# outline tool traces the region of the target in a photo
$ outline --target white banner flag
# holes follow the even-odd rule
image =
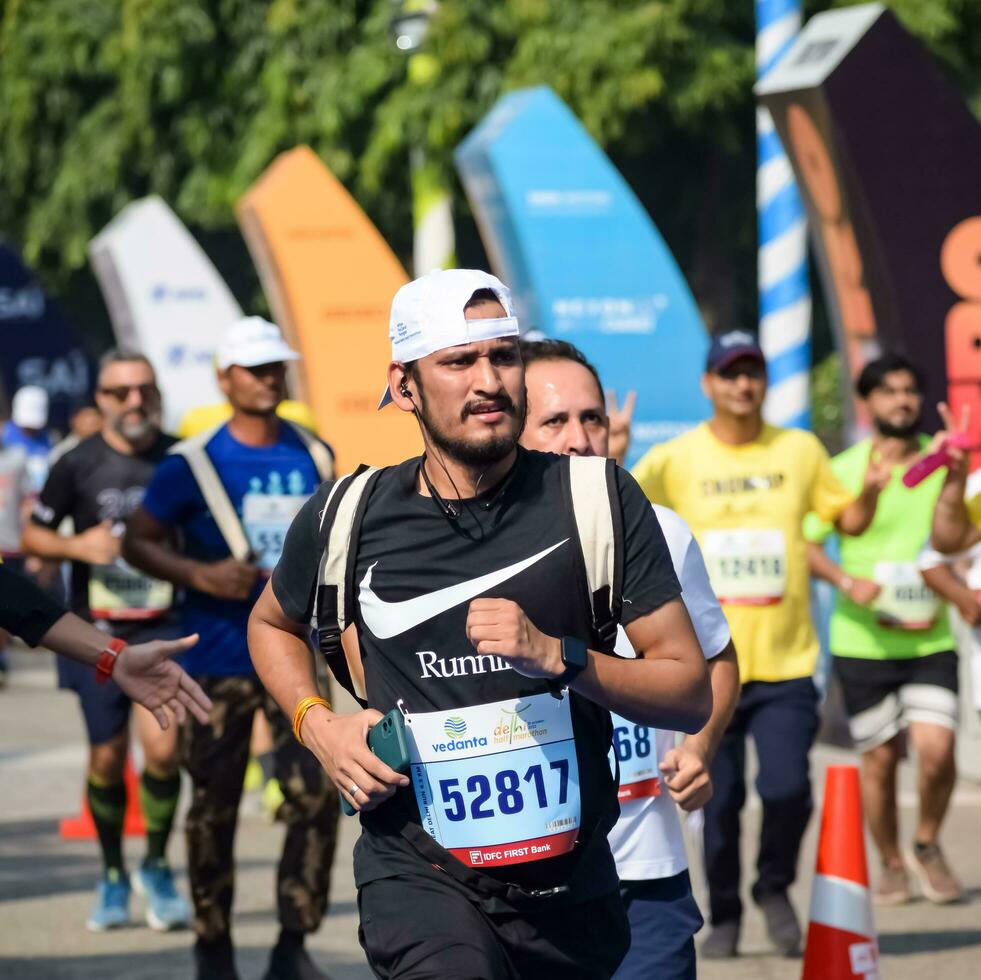
[[[119,346],[145,353],[155,367],[163,397],[166,429],[173,430],[189,409],[224,400],[215,379],[214,352],[224,328],[243,314],[221,276],[191,234],[162,199],[152,196],[130,203],[89,244],[89,254],[109,311]]]

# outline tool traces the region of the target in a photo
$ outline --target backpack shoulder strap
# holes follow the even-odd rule
[[[622,576],[624,547],[621,511],[616,483],[616,462],[600,457],[568,457],[568,482],[572,505],[593,610],[593,626],[603,650],[612,651],[616,638],[616,630],[622,607]]]
[[[340,640],[341,635],[350,623],[349,571],[353,563],[356,535],[368,496],[381,472],[380,468],[362,465],[354,473],[341,478],[332,487],[321,517],[320,530],[325,543],[319,566],[315,602],[318,645],[339,683],[361,702],[365,700],[365,693],[350,675]]]
[[[234,506],[206,449],[207,445],[225,423],[217,426],[170,447],[169,453],[183,456],[187,463],[203,497],[233,557],[239,561],[244,561],[248,558],[251,548]]]
[[[304,445],[312,459],[322,482],[334,479],[335,472],[334,459],[332,453],[321,440],[303,426],[286,419],[279,419],[282,423],[291,429]]]

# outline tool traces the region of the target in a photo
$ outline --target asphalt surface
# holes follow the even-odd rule
[[[17,654],[8,687],[0,693],[0,978],[7,980],[67,980],[71,978],[158,980],[193,976],[188,931],[160,935],[140,925],[106,934],[90,934],[84,926],[100,867],[94,842],[63,841],[58,834],[59,818],[78,812],[86,750],[82,725],[73,695],[56,690],[51,659],[45,655]],[[940,909],[920,899],[902,908],[876,909],[884,980],[955,980],[977,976],[981,941],[981,786],[963,780],[958,786],[944,836],[945,848],[968,890],[968,902]],[[273,881],[283,831],[263,816],[257,798],[246,798],[237,836],[237,873],[234,932],[241,980],[259,980],[276,934]],[[317,962],[336,980],[372,977],[358,944],[356,896],[351,873],[351,850],[359,828],[353,819],[344,819],[334,867],[330,914],[309,945]],[[768,946],[760,916],[748,898],[740,958],[724,963],[701,963],[699,975],[707,980],[789,980],[800,976],[801,962],[777,957]],[[801,863],[802,873],[793,896],[799,910],[806,914],[816,843],[816,818],[809,831]],[[910,838],[915,811],[912,770],[903,766],[901,797],[903,837]],[[759,817],[758,801],[750,799],[745,820],[744,868],[752,868]],[[818,793],[827,764],[855,761],[851,753],[821,746],[813,756]],[[183,840],[178,831],[170,849],[185,895]],[[141,857],[141,840],[127,840],[126,853],[132,864]],[[690,840],[694,879],[700,899],[697,846]],[[134,897],[132,911],[137,922],[143,907]]]

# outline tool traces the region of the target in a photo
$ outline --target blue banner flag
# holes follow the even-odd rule
[[[629,467],[652,445],[679,434],[710,414],[699,383],[707,352],[708,336],[686,282],[651,219],[624,179],[571,111],[548,87],[538,87],[505,95],[455,152],[455,161],[495,271],[513,290],[523,331],[536,328],[548,336],[573,342],[596,366],[604,383],[622,399],[630,389],[638,392],[631,447],[626,462]]]
[[[49,427],[66,432],[70,413],[91,397],[93,378],[92,365],[78,334],[36,281],[15,249],[0,240],[0,388],[0,408],[9,412],[10,401],[18,388],[27,385],[37,385],[47,390],[49,398]]]

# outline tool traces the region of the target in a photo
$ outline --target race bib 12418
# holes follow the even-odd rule
[[[721,603],[735,605],[766,605],[780,603],[786,590],[786,546],[783,532],[776,529],[732,529],[707,531],[701,543],[712,586]]]

